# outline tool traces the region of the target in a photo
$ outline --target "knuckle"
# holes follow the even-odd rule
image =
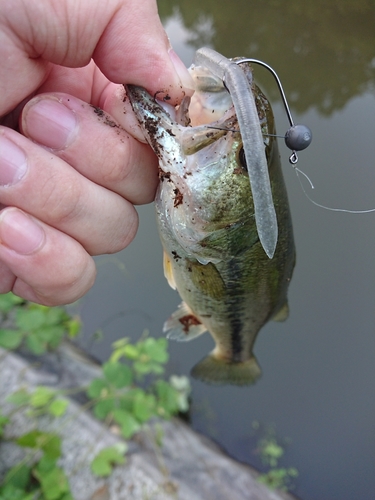
[[[65,178],[55,175],[51,175],[41,187],[40,198],[42,202],[40,209],[42,213],[48,215],[48,221],[53,225],[67,222],[77,217],[80,212],[81,186],[80,182],[77,182],[77,178],[73,179]]]
[[[106,164],[105,172],[103,174],[103,179],[106,185],[115,185],[119,183],[123,183],[131,174],[134,168],[134,164],[130,162],[131,154],[129,151],[129,146],[124,144],[119,141],[118,143],[114,145],[113,149],[111,152],[110,160],[107,159]]]
[[[116,227],[116,234],[109,238],[110,244],[108,249],[107,247],[106,253],[115,253],[120,251],[127,247],[133,240],[135,236],[138,229],[139,222],[138,215],[133,206],[131,208],[123,219],[121,224]]]
[[[45,283],[42,289],[35,290],[36,296],[39,302],[47,306],[52,306],[68,304],[77,300],[83,296],[94,284],[96,276],[96,269],[95,264],[92,258],[88,256],[82,256],[81,259],[76,260],[74,264],[68,270],[64,268],[57,282]]]

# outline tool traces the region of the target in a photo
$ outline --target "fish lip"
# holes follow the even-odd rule
[[[161,159],[165,153],[163,142],[167,139],[171,140],[177,147],[177,139],[173,139],[177,134],[180,127],[172,118],[166,109],[160,105],[156,99],[156,95],[152,96],[142,87],[128,84],[124,86],[132,107],[147,141],[150,145],[159,159]]]
[[[173,123],[172,117],[165,108],[160,105],[156,99],[156,95],[152,96],[142,87],[128,84],[124,86],[133,110],[137,117],[139,121],[144,122],[144,113],[145,111],[156,116],[160,118],[164,115]],[[142,103],[142,106],[139,104]]]
[[[269,177],[267,160],[265,156],[264,146],[253,94],[246,74],[234,61],[226,58],[212,49],[203,47],[196,52],[194,64],[208,67],[216,77],[221,78],[232,98],[239,123],[246,159],[249,166],[248,170],[254,205],[256,225],[260,241],[265,252],[269,258],[273,258],[277,244],[278,232],[276,213],[273,201],[271,186]],[[256,156],[256,161],[250,162],[250,158]]]

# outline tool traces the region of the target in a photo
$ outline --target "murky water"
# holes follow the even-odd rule
[[[297,263],[289,294],[290,318],[284,324],[268,323],[258,337],[254,350],[263,370],[262,380],[250,388],[212,387],[193,380],[193,427],[212,436],[234,457],[259,467],[259,458],[254,452],[257,438],[252,427],[252,421],[275,425],[278,436],[290,438],[283,465],[296,467],[299,472],[295,493],[304,500],[339,499],[373,500],[375,496],[374,381],[375,325],[374,317],[375,275],[375,214],[357,215],[326,211],[311,204],[304,195],[294,171],[288,162],[289,152],[280,139],[280,149],[290,200],[297,251]],[[241,55],[261,59],[273,66],[280,76],[296,122],[305,123],[313,130],[313,145],[300,155],[299,167],[310,176],[315,186],[313,192],[304,181],[305,188],[314,200],[327,206],[360,209],[375,208],[375,104],[374,87],[375,65],[375,2],[363,0],[299,2],[237,0],[233,2],[218,0],[195,1],[159,0],[160,12],[174,48],[189,66],[196,48],[207,44],[228,57]],[[136,339],[146,327],[155,336],[161,335],[163,322],[180,302],[177,294],[168,287],[162,273],[162,252],[156,230],[152,206],[140,207],[140,230],[135,242],[120,255],[98,258],[99,274],[95,287],[80,304],[85,326],[85,344],[97,329],[103,330],[104,341],[92,343],[92,352],[104,360],[108,354],[112,340],[126,335]],[[206,335],[188,344],[171,343],[171,371],[184,374],[213,347],[210,336]],[[273,104],[278,130],[283,135],[288,125],[275,83],[265,70],[256,67],[256,79]]]

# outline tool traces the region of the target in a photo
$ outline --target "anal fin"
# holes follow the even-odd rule
[[[189,341],[204,333],[207,329],[194,314],[188,306],[183,301],[178,308],[164,324],[163,331],[167,333],[167,338],[179,341]]]
[[[286,320],[288,318],[289,314],[289,307],[287,302],[286,301],[283,305],[276,313],[272,318],[273,321],[282,322]]]

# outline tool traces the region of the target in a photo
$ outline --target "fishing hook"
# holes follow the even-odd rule
[[[269,70],[274,77],[278,86],[286,112],[291,127],[287,131],[284,137],[286,146],[292,150],[292,154],[289,158],[289,162],[294,166],[298,161],[298,157],[296,151],[300,151],[308,147],[312,140],[312,132],[307,126],[300,124],[294,124],[294,123],[286,97],[280,80],[277,74],[273,68],[264,62],[253,58],[243,58],[243,59],[232,61],[237,64],[241,64],[247,62],[261,65],[262,66]]]

